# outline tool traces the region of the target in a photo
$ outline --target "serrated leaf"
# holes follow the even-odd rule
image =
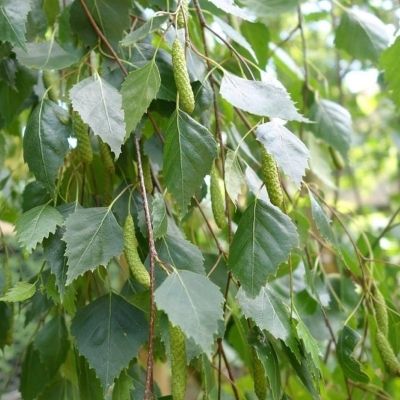
[[[309,195],[311,204],[311,208],[312,216],[318,230],[323,238],[336,247],[337,242],[329,220],[326,214],[321,206],[309,190]]]
[[[41,392],[37,400],[67,400],[76,399],[77,397],[76,389],[73,385],[70,380],[61,377],[58,377],[46,386],[43,392]],[[86,398],[86,400],[91,400],[87,398]]]
[[[257,356],[263,365],[264,369],[266,373],[271,390],[273,400],[280,400],[282,396],[282,389],[281,384],[280,369],[277,355],[272,345],[267,339],[262,342],[257,342],[253,343],[254,348],[256,352]]]
[[[339,334],[337,348],[336,350],[339,364],[340,364],[342,369],[345,376],[350,379],[357,382],[368,383],[369,379],[368,375],[362,371],[360,362],[352,355],[356,346],[360,339],[360,335],[355,331],[346,325],[345,325]]]
[[[93,400],[104,400],[103,389],[100,381],[96,374],[95,370],[90,367],[85,357],[79,355],[77,351],[75,351],[76,365],[78,379],[79,395],[78,399]]]
[[[390,41],[390,37],[387,28],[383,22],[374,15],[357,8],[353,8],[347,10],[342,16],[338,27],[336,31],[335,44],[337,48],[345,50],[349,55],[361,60],[367,60],[377,61],[382,51],[386,49]]]
[[[189,270],[196,273],[204,274],[204,259],[202,254],[198,247],[186,240],[179,228],[170,220],[168,225],[167,234],[156,242],[156,247],[159,258],[163,261],[181,270]]]
[[[268,288],[264,286],[256,297],[250,298],[241,287],[237,293],[236,298],[246,318],[252,319],[259,329],[269,332],[274,338],[285,340],[289,337],[291,331],[290,314],[286,305]]]
[[[162,24],[169,19],[165,16],[157,16],[150,19],[138,28],[126,35],[120,43],[123,46],[129,47],[134,45],[138,42],[144,39],[151,33],[159,28]]]
[[[160,87],[161,80],[158,68],[153,59],[151,62],[140,68],[134,71],[130,72],[124,81],[121,88],[122,100],[122,106],[124,110],[127,135],[128,135],[134,130],[151,103],[156,97]]]
[[[225,184],[226,190],[231,200],[237,205],[238,197],[241,193],[246,180],[239,161],[237,153],[229,149],[226,154],[225,161]]]
[[[252,47],[245,37],[241,35],[242,34],[238,31],[221,19],[215,16],[214,15],[214,20],[220,27],[226,36],[230,39],[235,42],[246,50],[257,63],[257,57]]]
[[[23,0],[0,0],[0,40],[9,42],[13,45],[17,45],[22,48],[25,48],[25,42],[26,24],[28,13],[31,7],[29,1]]]
[[[166,235],[168,226],[168,220],[165,203],[163,197],[160,193],[155,193],[152,203],[152,221],[154,237],[158,239]]]
[[[352,133],[353,133],[351,116],[347,109],[332,101],[328,100],[321,100],[313,104],[311,112],[311,117],[316,123],[311,125],[311,129],[315,136],[323,140],[341,153],[345,158],[350,147]]]
[[[59,70],[70,66],[79,61],[80,56],[78,52],[66,51],[56,42],[52,41],[37,43],[26,43],[26,50],[20,49],[15,49],[18,61],[27,67],[42,70]]]
[[[264,74],[262,81],[247,80],[232,74],[225,71],[220,88],[220,93],[222,97],[234,106],[247,112],[257,115],[272,118],[279,118],[290,121],[307,121],[297,110],[287,91],[281,83],[275,78],[270,75]]]
[[[21,217],[17,220],[16,225],[17,238],[20,244],[28,250],[29,252],[36,248],[37,244],[42,242],[44,238],[48,237],[50,233],[54,233],[57,227],[63,223],[62,215],[54,208],[48,205],[42,205],[33,208],[21,215]]]
[[[223,11],[232,15],[251,22],[255,20],[255,16],[253,13],[251,8],[242,8],[235,4],[234,0],[209,0],[210,2]]]
[[[122,96],[118,91],[101,77],[88,77],[72,87],[70,91],[70,96],[74,110],[78,112],[83,120],[93,131],[96,135],[100,136],[102,140],[110,146],[112,152],[118,157],[121,151],[121,147],[124,141],[126,129],[124,119],[124,114],[122,110]]]
[[[394,43],[386,50],[382,54],[380,60],[380,66],[384,69],[384,73],[385,81],[388,85],[392,96],[397,105],[400,106],[400,75],[398,72],[398,61],[400,58],[400,37],[398,37]]]
[[[309,353],[314,364],[318,369],[320,362],[319,359],[319,348],[318,343],[315,339],[311,334],[309,330],[302,320],[298,318],[296,329],[298,337],[302,340],[305,350]]]
[[[78,311],[72,322],[71,332],[76,341],[76,345],[80,354],[86,357],[91,367],[95,369],[104,389],[107,389],[121,372],[138,353],[140,346],[146,341],[148,326],[143,314],[120,296],[111,293],[96,300]]]
[[[123,236],[122,229],[109,208],[99,207],[95,208],[78,209],[66,219],[65,225],[66,229],[63,239],[66,243],[66,255],[68,259],[68,267],[66,284],[69,284],[80,275],[101,265],[106,266],[112,258],[120,255],[123,250]]]
[[[112,400],[125,400],[130,399],[130,393],[133,388],[133,380],[128,374],[126,371],[123,371],[118,378],[115,383],[113,390],[112,396]]]
[[[295,184],[298,189],[308,164],[308,160],[310,156],[307,148],[302,141],[295,136],[292,132],[279,122],[273,120],[264,124],[263,124],[258,127],[256,132],[257,138],[264,146],[265,148],[274,158],[279,167],[288,175]]]
[[[21,302],[26,300],[30,298],[35,294],[36,290],[35,284],[31,284],[27,282],[19,281],[12,288],[8,289],[4,296],[0,297],[0,301],[7,302]]]
[[[231,244],[228,265],[236,278],[240,281],[242,286],[246,293],[252,297],[257,296],[269,277],[275,275],[280,264],[287,260],[292,249],[298,245],[298,236],[295,226],[287,215],[283,214],[280,209],[257,198],[252,204],[250,204],[240,220],[238,228]]]
[[[39,331],[34,339],[34,346],[39,353],[40,359],[46,366],[50,372],[55,374],[58,370],[61,364],[65,361],[69,347],[68,336],[68,332],[66,327],[64,318],[60,316],[56,316],[45,324]]]
[[[163,163],[164,167],[164,179],[168,189],[177,201],[181,214],[185,214],[186,210],[191,198],[200,187],[205,176],[210,172],[213,160],[217,154],[217,147],[214,139],[210,132],[187,114],[179,111],[174,113],[171,118],[166,134],[166,139],[164,149],[164,159]]]
[[[61,110],[55,103],[47,100],[42,100],[33,111],[28,120],[23,140],[24,158],[28,165],[30,170],[35,176],[37,180],[43,183],[51,193],[54,189],[54,185],[58,172],[59,167],[63,164],[64,158],[69,148],[68,139],[69,133],[69,128],[61,123],[59,117]]]
[[[158,309],[164,311],[173,325],[179,326],[188,338],[192,338],[196,344],[200,346],[205,353],[209,355],[211,354],[214,341],[214,334],[217,333],[219,323],[222,319],[223,315],[222,305],[223,301],[223,297],[218,287],[214,284],[206,277],[192,272],[183,270],[179,271],[176,270],[173,274],[169,275],[161,285],[157,289],[155,293],[155,299]]]

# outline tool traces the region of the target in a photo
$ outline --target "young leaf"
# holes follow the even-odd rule
[[[59,70],[70,66],[78,62],[80,55],[78,52],[66,51],[56,42],[52,41],[37,43],[26,43],[26,50],[19,49],[15,49],[18,61],[25,66],[33,69],[46,70]]]
[[[211,169],[212,163],[217,154],[217,147],[214,139],[210,132],[187,114],[183,112],[175,112],[172,116],[166,134],[166,140],[164,150],[164,178],[168,189],[177,201],[181,214],[185,214],[189,201],[201,185],[205,176]]]
[[[300,186],[302,178],[305,173],[309,157],[309,151],[302,141],[297,138],[292,132],[279,122],[273,120],[258,127],[256,132],[257,138],[264,146],[265,148],[274,158],[279,167],[283,170],[285,174],[289,176],[296,185],[296,188]]]
[[[289,337],[291,331],[290,314],[286,305],[268,288],[264,286],[255,298],[250,298],[242,288],[239,289],[236,298],[243,312],[246,317],[252,319],[259,329],[269,332],[274,338],[285,340]]]
[[[234,1],[235,0],[209,0],[210,2],[223,11],[232,15],[251,22],[255,20],[255,16],[253,13],[251,8],[242,8],[236,5]]]
[[[101,77],[88,77],[72,87],[70,91],[70,96],[74,110],[78,112],[85,123],[88,124],[95,134],[100,136],[102,140],[110,146],[112,152],[118,157],[121,151],[121,146],[124,141],[126,129],[124,119],[124,114],[122,110],[122,97],[118,91]]]
[[[146,341],[148,326],[143,314],[120,296],[110,293],[96,300],[78,311],[72,322],[71,333],[75,338],[77,347],[80,354],[86,357],[91,367],[95,369],[104,389],[107,389],[121,372],[138,353],[140,346]]]
[[[313,105],[311,112],[311,117],[316,123],[311,125],[311,129],[315,136],[323,140],[341,153],[345,158],[351,143],[351,137],[353,132],[352,127],[352,119],[350,114],[347,109],[332,101],[328,100],[320,100]]]
[[[0,301],[7,302],[21,302],[26,300],[32,297],[36,293],[36,288],[35,284],[31,284],[27,282],[18,281],[13,288],[8,289],[4,296],[0,297]]]
[[[60,122],[59,115],[64,111],[54,103],[50,101],[42,99],[33,111],[28,120],[23,140],[24,158],[28,165],[30,170],[35,176],[37,180],[43,183],[50,192],[54,190],[54,185],[58,172],[59,167],[63,164],[64,158],[69,148],[68,137],[70,134],[69,128]]]
[[[354,350],[360,338],[358,333],[346,325],[341,331],[339,335],[337,349],[337,354],[338,360],[346,377],[356,382],[368,383],[369,379],[368,375],[362,371],[360,362],[356,359],[353,355]]]
[[[122,101],[122,105],[125,114],[126,130],[128,136],[134,130],[151,103],[156,97],[160,87],[161,80],[158,68],[154,60],[153,60],[141,68],[131,72],[129,74],[125,79],[121,87]]]
[[[289,217],[281,212],[277,207],[266,203],[257,198],[253,203],[248,206],[241,219],[231,245],[228,265],[236,278],[240,281],[243,288],[249,296],[253,297],[257,296],[269,277],[275,275],[279,265],[287,259],[292,249],[298,245],[298,237],[295,225],[291,221]]]
[[[279,118],[290,121],[307,121],[297,110],[287,91],[279,81],[270,75],[265,74],[262,81],[257,81],[244,79],[225,71],[221,84],[220,89],[221,96],[235,107],[256,115],[272,118]]]
[[[181,270],[181,271],[176,270],[173,274],[169,275],[166,279],[155,292],[155,299],[158,309],[164,311],[173,325],[179,326],[188,338],[192,338],[197,345],[199,345],[206,354],[210,355],[212,351],[212,346],[214,342],[214,336],[217,332],[219,323],[223,316],[222,304],[223,302],[223,297],[218,287],[204,276],[188,271]]]
[[[112,258],[120,255],[123,250],[123,236],[122,229],[116,220],[111,210],[107,208],[100,207],[94,208],[78,209],[66,219],[65,225],[66,229],[63,239],[66,243],[66,251],[65,253],[68,258],[67,285],[79,276],[89,270],[93,270],[100,265],[106,266]]]
[[[166,235],[156,242],[156,248],[160,259],[180,270],[189,270],[195,273],[204,274],[204,259],[202,254],[198,247],[186,240],[179,228],[171,220],[168,225],[168,230]]]
[[[239,194],[242,192],[242,189],[245,184],[245,178],[238,158],[238,154],[232,150],[228,150],[226,155],[225,162],[225,182],[226,190],[231,200],[235,203],[237,203]]]
[[[400,37],[397,37],[396,41],[386,50],[382,53],[380,61],[380,65],[384,70],[384,76],[390,90],[393,98],[397,105],[400,106],[400,75],[398,72],[398,61],[400,58]]]
[[[24,49],[25,47],[25,42],[26,24],[28,13],[31,7],[30,2],[25,0],[2,0],[0,3],[0,40],[4,42],[7,41]]]
[[[336,32],[335,42],[336,48],[345,50],[350,55],[361,60],[368,60],[377,61],[382,51],[386,49],[390,42],[390,38],[387,27],[379,18],[374,15],[357,8],[353,8],[348,10],[343,14],[339,25]]]
[[[168,218],[165,203],[162,195],[157,192],[154,197],[152,203],[152,219],[154,238],[158,239],[166,235],[168,226]]]
[[[44,238],[48,237],[50,233],[54,233],[57,227],[63,223],[63,217],[56,209],[48,205],[41,205],[33,208],[21,215],[21,217],[17,220],[16,225],[17,238],[20,244],[26,248],[29,252],[36,248],[37,244],[42,242]]]

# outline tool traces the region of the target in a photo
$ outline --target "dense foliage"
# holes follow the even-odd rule
[[[397,0],[191,0],[0,0],[0,218],[1,222],[0,319],[0,392],[19,391],[25,400],[153,399],[171,395],[173,399],[400,399],[400,313],[399,281],[400,81],[400,37],[396,37],[400,16]]]

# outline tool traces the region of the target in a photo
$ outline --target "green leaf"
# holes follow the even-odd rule
[[[133,381],[131,377],[129,376],[127,372],[123,371],[116,381],[114,387],[112,395],[112,400],[125,400],[130,399],[130,393],[133,388]]]
[[[311,334],[309,330],[302,320],[298,315],[298,319],[296,329],[298,337],[302,340],[305,349],[311,356],[311,358],[315,366],[318,368],[320,363],[319,358],[319,348],[318,343]]]
[[[352,57],[362,60],[370,60],[376,62],[379,58],[380,54],[389,46],[390,38],[386,25],[378,18],[374,15],[357,8],[353,8],[348,10],[343,14],[338,27],[336,31],[335,42],[336,47],[345,51]]]
[[[256,54],[258,61],[259,66],[263,69],[266,67],[268,60],[270,52],[268,45],[270,38],[270,32],[266,25],[260,22],[254,23],[243,21],[240,25],[240,29],[244,36],[250,44],[254,50]]]
[[[262,18],[269,17],[273,17],[281,14],[287,12],[295,10],[299,3],[299,0],[267,0],[269,1],[261,0],[241,0],[242,4],[246,5],[257,17]]]
[[[137,42],[141,41],[147,37],[151,33],[159,29],[162,24],[168,20],[168,18],[164,16],[157,16],[150,19],[138,28],[132,31],[124,37],[120,44],[123,46],[127,47],[135,45]]]
[[[168,226],[168,220],[165,203],[162,195],[157,192],[154,196],[152,203],[152,221],[154,237],[158,239],[166,235]]]
[[[125,114],[126,130],[128,135],[134,130],[151,103],[156,97],[160,87],[161,80],[158,68],[153,58],[153,60],[141,68],[131,72],[129,74],[125,79],[121,87],[122,101],[122,106]]]
[[[274,158],[279,167],[288,175],[295,184],[298,189],[301,184],[302,178],[308,165],[309,151],[302,141],[295,136],[292,132],[279,122],[274,120],[258,126],[256,133],[258,140],[263,144],[265,148]]]
[[[21,215],[21,217],[17,220],[16,225],[17,238],[20,244],[26,248],[29,252],[36,248],[37,244],[42,242],[44,238],[48,237],[50,233],[55,233],[57,226],[64,224],[63,223],[63,219],[61,214],[54,208],[48,205],[42,205],[33,208]]]
[[[65,361],[69,347],[68,333],[63,316],[56,316],[42,327],[34,339],[34,347],[38,350],[41,361],[45,364],[49,371],[55,374],[63,362]]]
[[[88,124],[95,134],[100,136],[103,141],[109,145],[114,154],[118,157],[121,151],[121,146],[124,142],[126,127],[125,129],[124,115],[122,108],[122,97],[118,91],[100,76],[86,78],[71,88],[70,92],[70,96],[74,110],[78,112],[85,123]]]
[[[396,104],[400,107],[400,75],[398,72],[398,61],[400,58],[400,37],[398,37],[394,43],[386,50],[382,53],[380,61],[380,65],[384,70],[384,74],[385,80],[390,90],[392,96]]]
[[[96,375],[95,370],[91,369],[87,361],[84,356],[80,356],[76,350],[75,354],[78,379],[79,395],[78,399],[93,400],[104,400],[103,390],[99,379]]]
[[[123,237],[122,229],[109,208],[94,208],[78,209],[65,220],[66,231],[63,238],[66,243],[66,251],[65,253],[68,258],[67,284],[69,284],[80,275],[101,265],[106,266],[112,258],[120,255],[123,250]]]
[[[263,287],[257,296],[253,298],[249,297],[242,288],[239,289],[236,298],[246,318],[252,319],[259,329],[269,332],[274,338],[285,340],[289,337],[291,331],[290,314],[286,305],[268,287]]]
[[[326,214],[323,209],[319,203],[312,194],[309,190],[309,194],[311,206],[312,217],[315,223],[318,230],[323,238],[336,247],[337,242],[329,220]]]
[[[217,154],[217,148],[216,143],[210,132],[187,114],[183,112],[175,112],[171,118],[166,134],[166,139],[164,149],[164,179],[168,189],[177,201],[181,214],[185,213],[191,198],[200,187],[205,176],[210,172],[213,160]]]
[[[267,339],[263,339],[265,340],[252,343],[259,359],[263,365],[265,371],[268,379],[271,390],[273,400],[280,400],[282,395],[281,379],[280,374],[280,369],[277,355],[271,343]]]
[[[4,296],[0,297],[0,301],[9,302],[21,302],[26,300],[32,297],[36,293],[36,288],[35,284],[31,284],[27,282],[18,281],[13,288],[8,289]]]
[[[257,57],[252,47],[245,37],[240,34],[242,33],[239,32],[230,25],[221,19],[215,16],[214,15],[214,20],[220,27],[226,36],[233,41],[245,49],[250,54],[253,59],[257,62]]]
[[[311,125],[311,129],[315,136],[323,140],[341,153],[345,158],[350,147],[351,141],[351,137],[353,132],[352,127],[352,119],[350,114],[347,109],[332,101],[328,100],[321,100],[313,104],[312,111],[311,109],[312,118],[316,123]]]
[[[0,41],[7,41],[14,45],[25,48],[25,42],[26,24],[28,13],[30,9],[30,2],[25,0],[0,0]]]
[[[173,325],[179,326],[188,338],[192,338],[197,345],[199,345],[206,354],[210,355],[213,349],[214,337],[218,330],[219,323],[222,319],[223,315],[222,305],[223,301],[223,297],[218,287],[207,278],[201,275],[188,271],[183,270],[179,271],[175,270],[157,289],[155,293],[155,299],[158,309],[164,311]]]
[[[72,322],[71,333],[75,337],[78,350],[81,355],[85,356],[91,366],[95,369],[104,389],[107,389],[121,372],[138,353],[140,347],[147,340],[147,323],[142,313],[137,309],[118,295],[111,293],[96,300],[78,311]]]
[[[10,345],[12,341],[13,337],[13,330],[14,326],[13,322],[13,305],[2,301],[0,303],[0,349],[3,350],[6,345]]]
[[[24,158],[28,165],[30,170],[35,176],[37,180],[43,183],[51,193],[54,189],[54,183],[58,174],[59,167],[63,164],[65,156],[69,148],[68,137],[70,133],[69,128],[61,123],[58,116],[64,111],[54,103],[50,101],[42,99],[40,103],[33,111],[28,120],[23,140]]]
[[[355,331],[346,325],[345,325],[339,334],[337,348],[336,350],[339,363],[342,369],[345,376],[350,379],[357,382],[368,383],[370,378],[362,371],[360,362],[355,358],[353,356],[353,352],[356,346],[360,339],[360,335]]]
[[[47,385],[43,392],[39,396],[36,400],[67,400],[76,399],[77,397],[76,389],[71,382],[67,379],[61,377],[57,377],[57,378]],[[91,399],[85,398],[87,400]]]
[[[51,380],[53,376],[49,372],[45,364],[40,359],[39,352],[34,348],[33,343],[30,343],[26,351],[24,359],[22,363],[20,383],[20,390],[23,400],[36,400],[38,396],[45,388]]]
[[[130,14],[131,0],[85,0],[85,1],[90,13],[105,36],[110,42],[116,44],[122,37],[124,30],[129,29],[131,20],[130,19]],[[90,21],[87,18],[80,1],[74,1],[71,11],[71,22],[75,23],[82,29],[87,30],[94,35],[96,34],[91,27]],[[77,16],[80,16],[79,21],[77,20]]]
[[[230,252],[228,265],[234,275],[240,282],[246,293],[252,297],[257,296],[269,277],[275,275],[280,264],[287,260],[292,249],[298,245],[298,237],[295,225],[291,221],[287,215],[283,214],[281,210],[274,206],[266,203],[257,198],[253,203],[249,205],[242,217],[230,247]]]
[[[234,0],[208,0],[218,8],[227,13],[245,20],[250,21],[254,21],[255,17],[253,13],[251,8],[245,9],[247,8],[242,8],[237,5],[236,5]]]
[[[177,226],[171,221],[169,221],[168,227],[166,235],[156,242],[156,246],[157,252],[161,260],[181,270],[189,270],[196,273],[204,274],[204,258],[198,247],[187,241]]]
[[[297,110],[287,91],[279,81],[270,75],[264,75],[263,81],[257,81],[244,79],[225,71],[220,88],[220,93],[222,97],[234,106],[249,113],[270,118],[279,118],[290,121],[307,121]]]
[[[226,190],[231,200],[237,205],[238,200],[238,196],[242,193],[243,186],[245,186],[245,177],[241,166],[239,160],[237,152],[231,151],[233,150],[228,150],[226,154],[225,161],[225,184]]]
[[[27,67],[42,70],[59,70],[70,66],[78,62],[80,58],[79,52],[65,51],[58,43],[53,40],[52,41],[37,43],[26,43],[26,50],[19,49],[15,49],[18,61]]]

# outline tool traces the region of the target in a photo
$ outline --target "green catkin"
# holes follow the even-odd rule
[[[171,325],[170,323],[169,328],[170,347],[171,369],[171,376],[172,396],[174,400],[184,400],[185,396],[187,379],[186,368],[186,346],[185,337],[183,333],[179,327]]]
[[[73,128],[75,135],[77,139],[77,148],[81,159],[83,163],[89,164],[93,161],[93,153],[91,145],[88,131],[88,127],[83,121],[78,113],[74,111],[73,118]]]
[[[257,354],[255,350],[253,350],[253,373],[254,391],[258,399],[259,400],[265,400],[267,395],[267,381],[265,372],[264,367]]]
[[[378,331],[376,337],[376,344],[381,357],[386,368],[390,374],[400,376],[400,363],[397,358],[386,336],[380,331]]]
[[[263,148],[262,151],[262,174],[263,180],[267,190],[271,203],[276,206],[281,208],[283,203],[283,194],[282,189],[279,178],[278,170],[275,161],[271,155]]]
[[[375,312],[375,316],[378,328],[383,334],[387,337],[389,330],[388,314],[385,300],[382,294],[376,286],[374,286],[373,291],[373,303]]]
[[[226,227],[227,223],[225,215],[225,207],[224,194],[221,187],[220,182],[218,171],[215,165],[214,165],[211,171],[210,182],[210,187],[211,201],[212,209],[215,221],[217,225],[220,229],[224,229]]]
[[[99,140],[100,154],[103,162],[106,169],[111,175],[115,175],[115,167],[112,154],[110,149],[106,143],[104,143],[100,138]]]
[[[152,193],[153,191],[153,183],[152,179],[150,161],[148,156],[142,156],[142,164],[144,181],[145,189],[147,193]]]
[[[185,54],[183,49],[180,43],[179,39],[175,39],[172,48],[172,57],[173,71],[176,84],[179,96],[179,101],[180,105],[184,111],[188,113],[192,113],[195,107],[195,103],[193,91],[191,86],[188,72],[186,63]]]
[[[177,25],[179,29],[185,28],[185,21],[187,22],[189,14],[188,5],[188,0],[181,0],[181,4],[177,17]]]
[[[43,82],[46,89],[48,89],[48,96],[52,101],[57,102],[60,98],[59,79],[59,75],[57,71],[56,71],[47,70],[43,71]]]
[[[124,225],[123,235],[124,241],[124,253],[127,260],[128,265],[135,280],[144,287],[149,288],[150,286],[150,278],[149,274],[147,270],[143,264],[140,258],[137,250],[138,244],[135,233],[135,228],[133,219],[131,215],[129,214],[126,219]]]

